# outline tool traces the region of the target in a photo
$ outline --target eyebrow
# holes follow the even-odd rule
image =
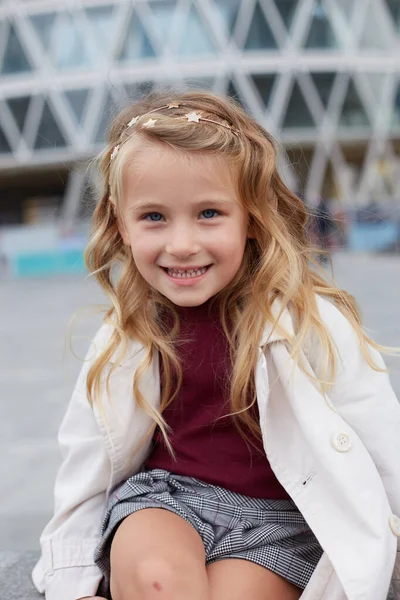
[[[193,203],[193,207],[197,208],[218,206],[224,206],[231,205],[235,203],[234,201],[226,198],[215,198],[213,199],[206,199]],[[130,211],[136,211],[149,210],[163,209],[167,208],[161,203],[154,202],[150,201],[142,201],[134,205],[129,208]]]

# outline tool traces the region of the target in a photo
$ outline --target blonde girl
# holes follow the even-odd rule
[[[307,216],[303,203],[284,185],[277,171],[275,146],[270,135],[236,104],[208,93],[153,95],[121,112],[110,129],[108,146],[100,161],[105,187],[93,217],[93,230],[86,254],[87,265],[109,297],[111,306],[89,352],[59,433],[63,462],[55,485],[55,514],[41,536],[42,557],[32,573],[36,588],[50,600],[109,598],[123,600],[386,600],[391,580],[395,598],[400,599],[398,544],[400,528],[400,411],[375,343],[364,334],[353,298],[327,282],[312,267],[312,257],[306,234]]]

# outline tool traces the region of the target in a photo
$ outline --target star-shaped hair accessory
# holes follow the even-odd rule
[[[202,116],[194,111],[191,112],[185,115],[189,123],[190,122],[199,123],[201,117]]]
[[[129,128],[136,123],[139,118],[139,116],[135,116],[137,117],[133,117],[127,125],[128,129]]]
[[[116,145],[113,150],[111,154],[111,160],[115,159],[116,155],[117,156],[119,149],[120,146],[118,145]]]
[[[178,118],[186,118],[187,122],[198,123],[201,121],[211,123],[224,128],[232,132],[237,137],[239,137],[239,131],[225,120],[221,120],[213,119],[211,114],[210,117],[202,116],[202,111],[197,112],[193,110],[182,117],[178,114]],[[160,110],[178,108],[182,106],[189,106],[184,102],[173,101],[168,104],[158,107],[143,114],[131,118],[130,122],[127,125],[127,129],[133,126],[141,118],[148,115],[159,112]],[[111,160],[113,160],[117,155],[121,145],[123,144],[133,135],[134,131],[126,136],[119,144],[115,146],[111,154]],[[144,128],[153,128],[158,119],[149,118],[146,123],[142,124]]]
[[[152,119],[150,118],[147,122],[143,124],[143,127],[149,128],[153,128],[157,120],[158,119]]]

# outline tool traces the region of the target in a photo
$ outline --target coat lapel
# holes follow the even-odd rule
[[[282,305],[279,299],[276,299],[271,306],[273,321],[265,324],[259,345],[263,348],[267,345],[274,342],[292,338],[295,334],[293,320],[288,307],[282,309]]]

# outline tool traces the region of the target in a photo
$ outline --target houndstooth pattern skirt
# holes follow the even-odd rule
[[[110,549],[113,537],[120,523],[128,516],[140,510],[151,508],[161,508],[171,511],[185,520],[197,530],[204,544],[207,565],[219,560],[234,558],[248,560],[271,570],[300,588],[305,588],[323,552],[317,540],[292,500],[271,500],[252,498],[185,476],[175,475],[160,469],[138,473],[119,486],[110,498],[102,528],[102,539],[95,552],[95,561],[103,573],[106,583],[110,578]]]

